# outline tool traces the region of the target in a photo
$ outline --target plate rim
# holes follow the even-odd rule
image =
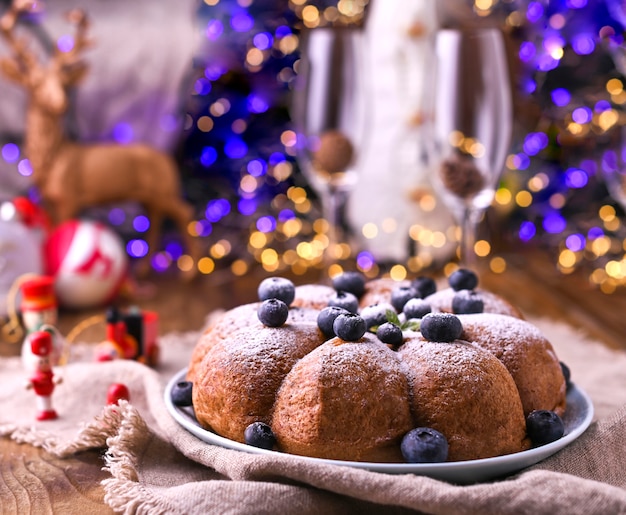
[[[481,459],[449,462],[417,464],[411,463],[393,463],[363,462],[329,459],[291,454],[273,450],[258,448],[223,437],[199,425],[191,408],[182,408],[174,405],[171,399],[171,391],[174,385],[184,379],[188,369],[186,366],[173,376],[167,383],[164,390],[164,400],[168,412],[179,425],[204,443],[242,452],[271,456],[290,457],[312,463],[338,465],[390,474],[414,474],[443,479],[457,478],[469,471],[475,472],[478,479],[498,476],[517,471],[540,462],[564,448],[581,436],[592,423],[594,415],[594,406],[588,394],[574,383],[570,381],[566,396],[579,395],[586,411],[582,421],[561,438],[553,442],[516,453]],[[501,473],[489,473],[496,470]]]

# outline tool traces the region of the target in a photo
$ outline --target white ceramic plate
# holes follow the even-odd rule
[[[306,461],[339,465],[365,469],[378,472],[393,474],[416,474],[460,484],[467,484],[485,481],[510,474],[540,462],[563,448],[579,437],[589,426],[593,417],[593,406],[591,400],[584,391],[572,384],[567,394],[567,408],[563,418],[566,432],[562,438],[549,444],[513,454],[484,459],[465,461],[428,464],[354,462],[295,456]],[[175,406],[171,400],[171,391],[175,384],[185,380],[186,369],[183,369],[170,380],[165,389],[164,398],[168,411],[179,424],[202,441],[227,448],[257,454],[275,455],[280,453],[251,446],[227,439],[201,427],[196,419],[192,408],[183,408]]]

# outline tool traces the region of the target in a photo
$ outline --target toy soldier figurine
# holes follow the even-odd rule
[[[56,419],[58,417],[57,413],[52,406],[52,394],[56,385],[61,382],[61,378],[54,374],[50,361],[50,356],[53,350],[53,345],[50,333],[43,331],[35,331],[29,337],[32,354],[38,358],[37,364],[27,384],[27,389],[33,389],[37,397],[37,420],[43,421]]]

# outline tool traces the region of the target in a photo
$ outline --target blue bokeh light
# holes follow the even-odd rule
[[[252,159],[247,165],[247,169],[248,173],[254,177],[259,177],[265,175],[267,168],[266,164],[262,160],[258,159]]]
[[[130,256],[137,257],[142,257],[147,255],[149,248],[147,242],[141,239],[131,239],[127,244],[126,248],[127,252]]]
[[[126,219],[126,215],[125,211],[121,208],[116,207],[110,210],[108,214],[108,218],[111,224],[118,226],[124,223]]]
[[[587,173],[583,170],[578,168],[569,168],[564,173],[566,185],[571,188],[578,189],[585,187],[588,183],[588,177]]]
[[[273,217],[269,216],[262,216],[257,220],[256,225],[257,228],[260,232],[265,233],[273,232],[276,228],[276,221]]]
[[[544,8],[540,2],[535,1],[529,3],[527,8],[526,15],[527,19],[532,23],[539,21],[543,16],[544,12]]]
[[[231,207],[229,201],[225,199],[214,199],[208,202],[207,207],[205,211],[205,216],[207,220],[214,223],[218,221],[230,213]]]
[[[20,161],[19,162],[17,168],[19,174],[25,177],[30,177],[33,173],[32,165],[28,159],[24,159]]]
[[[555,88],[551,93],[551,98],[554,104],[560,107],[563,107],[570,103],[571,97],[571,93],[567,90],[563,88]]]
[[[203,148],[200,157],[200,161],[203,166],[208,167],[212,165],[217,159],[218,155],[216,149],[212,147],[208,146]]]
[[[183,255],[183,248],[180,243],[175,241],[170,241],[165,246],[165,251],[170,255],[173,260],[176,260]]]
[[[524,241],[528,241],[533,238],[536,234],[536,227],[531,221],[525,221],[520,224],[520,227],[518,233],[520,240]]]
[[[67,52],[71,51],[74,47],[74,38],[69,35],[64,35],[59,37],[57,41],[57,48],[62,52]]]
[[[554,234],[558,234],[564,231],[567,225],[565,218],[558,212],[553,212],[546,215],[544,219],[542,224],[544,229],[547,233]]]
[[[249,216],[255,213],[258,207],[258,203],[256,199],[250,198],[241,198],[238,202],[238,212],[245,216]]]
[[[19,159],[20,151],[19,147],[13,143],[6,143],[2,148],[1,154],[4,160],[9,163],[14,163]]]
[[[283,222],[296,218],[295,214],[292,210],[288,209],[284,209],[279,212],[278,219],[281,222]]]
[[[194,90],[196,94],[201,95],[205,95],[209,94],[212,88],[210,81],[204,78],[200,78],[195,81],[194,86]]]
[[[150,221],[147,216],[143,215],[138,215],[140,216],[135,217],[133,221],[133,228],[138,232],[145,232],[149,229],[150,225]]]
[[[521,43],[518,55],[520,59],[524,62],[528,62],[536,56],[536,48],[533,42],[525,41]]]
[[[590,240],[594,240],[598,238],[603,237],[605,233],[604,232],[600,227],[593,227],[588,230],[587,235],[588,239]]]
[[[275,152],[270,155],[269,160],[269,165],[274,166],[285,161],[286,161],[285,155],[279,152]]]
[[[548,145],[549,140],[546,134],[541,132],[531,132],[526,135],[524,139],[523,148],[524,151],[527,155],[532,156],[536,155]]]
[[[261,97],[255,93],[253,93],[248,96],[247,103],[248,110],[253,113],[262,113],[267,111],[269,107],[268,102]]]
[[[565,244],[568,249],[574,252],[576,252],[584,250],[586,243],[585,237],[582,234],[576,233],[568,236],[565,241]]]
[[[241,139],[237,137],[230,137],[226,142],[224,146],[224,152],[228,157],[232,159],[243,158],[248,152],[248,147],[246,143]]]
[[[572,120],[579,124],[583,124],[588,123],[592,120],[593,114],[590,108],[583,106],[584,107],[579,107],[575,109],[572,113]]]
[[[213,226],[211,222],[205,219],[198,221],[199,227],[198,234],[199,236],[204,237],[208,236],[212,233],[213,229]]]
[[[358,252],[356,259],[357,266],[362,270],[367,271],[371,269],[376,263],[376,261],[374,257],[371,253],[366,251]]]
[[[595,104],[594,109],[597,112],[603,112],[611,109],[611,104],[606,100],[600,100]]]
[[[217,20],[210,20],[207,24],[205,34],[208,39],[212,41],[217,40],[222,34],[224,29],[221,21]]]
[[[293,33],[290,27],[286,25],[282,25],[278,27],[277,27],[275,31],[275,33],[276,37],[281,38],[282,38]]]
[[[242,11],[235,14],[231,19],[230,26],[237,32],[246,32],[252,29],[254,25],[254,19],[248,12]]]
[[[162,272],[166,271],[169,267],[171,263],[167,256],[163,253],[159,252],[153,256],[151,262],[152,266],[156,272]]]
[[[559,65],[559,60],[555,59],[550,55],[546,54],[540,56],[537,62],[536,68],[540,71],[545,72],[555,69]]]
[[[121,144],[127,144],[133,141],[134,135],[132,126],[128,123],[124,122],[120,122],[114,126],[113,131],[113,137],[115,141]]]
[[[253,43],[255,47],[261,50],[266,50],[272,47],[273,43],[273,39],[270,33],[266,32],[262,32],[257,34],[253,38]]]
[[[583,34],[578,34],[573,37],[571,42],[574,52],[580,55],[588,55],[593,53],[595,49],[595,43],[594,39],[592,35],[587,33],[581,33]]]

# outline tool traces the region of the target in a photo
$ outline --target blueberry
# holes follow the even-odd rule
[[[265,279],[259,284],[258,291],[259,300],[263,301],[268,299],[275,298],[281,300],[288,306],[292,303],[295,297],[295,287],[293,282],[288,279],[281,277],[271,277]]]
[[[566,388],[569,388],[571,385],[571,373],[570,369],[565,363],[561,362],[560,363],[561,368],[566,384]]]
[[[391,303],[395,309],[399,312],[403,311],[404,305],[411,299],[417,297],[417,291],[410,286],[398,286],[391,291]]]
[[[435,342],[451,342],[457,339],[461,336],[463,329],[460,319],[455,315],[448,313],[431,313],[424,316],[421,321],[420,328],[421,333],[427,340]]]
[[[468,269],[459,268],[449,276],[449,283],[450,287],[456,291],[462,290],[464,289],[468,290],[472,290],[477,287],[478,282],[478,278],[476,274],[472,271]]]
[[[257,311],[258,318],[265,326],[272,327],[280,327],[285,323],[288,317],[289,308],[285,302],[276,298],[270,298],[262,302]]]
[[[402,344],[403,340],[403,333],[401,328],[395,324],[388,322],[386,322],[379,326],[376,332],[378,339],[382,342],[396,347]]]
[[[534,410],[527,415],[526,423],[528,435],[532,443],[537,446],[544,445],[557,440],[563,436],[564,432],[564,425],[563,421],[554,411],[546,410]]]
[[[269,450],[272,450],[276,442],[276,439],[271,428],[268,424],[261,422],[254,422],[248,425],[244,431],[244,439],[245,443],[252,446]]]
[[[411,430],[404,435],[401,444],[401,451],[405,460],[410,463],[431,463],[446,462],[448,455],[448,443],[446,437],[441,433],[435,429],[424,427],[420,427]]]
[[[424,298],[436,292],[437,290],[436,282],[432,278],[424,276],[421,276],[414,279],[411,283],[411,287],[416,291],[419,298]]]
[[[335,276],[332,280],[333,287],[338,291],[346,291],[351,293],[358,298],[364,294],[365,290],[365,278],[360,272],[355,272],[347,271]]]
[[[349,314],[350,312],[343,308],[335,306],[329,306],[322,309],[318,315],[317,319],[317,323],[318,327],[327,338],[335,337],[335,333],[333,327],[334,322],[338,315],[343,314]]]
[[[469,290],[458,290],[455,294],[452,300],[452,312],[456,314],[469,314],[482,313],[484,310],[484,303],[480,295],[476,292]]]
[[[344,341],[358,341],[365,333],[367,329],[365,320],[359,315],[352,313],[338,315],[333,324],[333,328],[336,335]]]
[[[193,383],[189,381],[182,381],[177,383],[172,387],[171,394],[171,399],[173,404],[177,406],[192,406],[192,395]]]
[[[403,312],[407,319],[420,319],[432,311],[431,305],[423,299],[414,298],[410,300],[405,304]]]
[[[357,313],[359,306],[357,297],[353,294],[349,292],[345,291],[338,291],[328,299],[328,306],[335,306],[343,308],[347,310],[352,313]]]
[[[378,304],[373,304],[362,309],[360,313],[361,317],[365,320],[367,328],[378,326],[388,321],[387,312],[389,311],[396,313],[395,308],[391,304],[383,303]]]

